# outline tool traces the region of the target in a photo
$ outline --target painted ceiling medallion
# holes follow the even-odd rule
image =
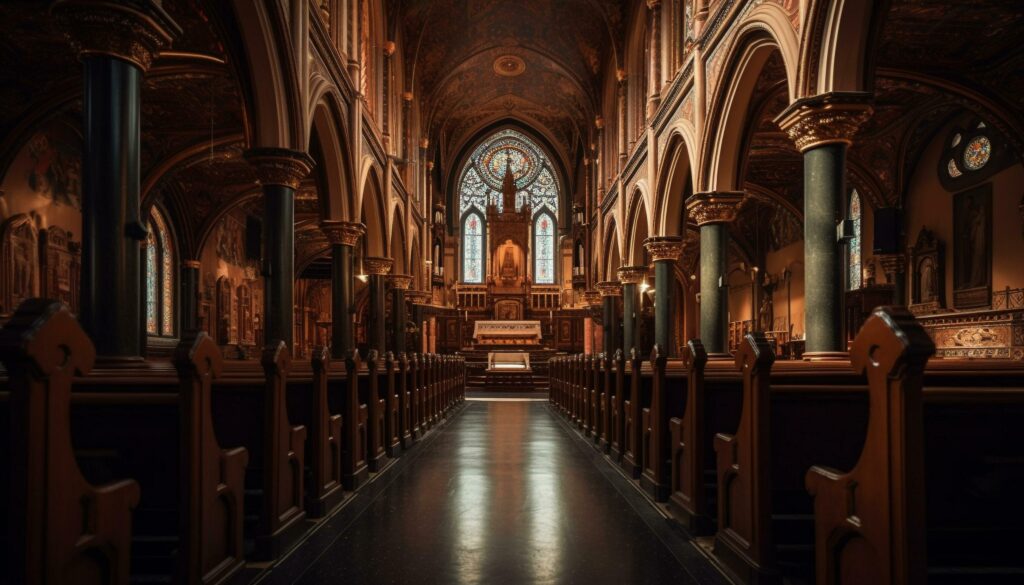
[[[520,57],[513,55],[503,55],[496,59],[493,66],[495,72],[499,75],[507,77],[516,77],[525,72],[526,66],[525,62]]]

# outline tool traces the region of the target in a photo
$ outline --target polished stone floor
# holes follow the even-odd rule
[[[576,583],[588,585],[646,583],[654,584],[725,583],[721,576],[691,544],[683,539],[600,455],[557,418],[545,402],[508,401],[472,401],[424,443],[397,461],[396,467],[373,482],[261,581],[267,583],[331,584],[338,583],[499,584]]]

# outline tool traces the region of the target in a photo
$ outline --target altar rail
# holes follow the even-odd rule
[[[540,288],[535,286],[531,290],[531,309],[538,310],[552,310],[559,309],[561,305],[560,300],[560,291],[558,287],[546,288]]]
[[[397,456],[452,413],[464,401],[465,363],[461,357],[426,354],[380,355],[371,351],[364,363],[355,351],[346,363],[334,365],[322,349],[309,361],[292,360],[283,342],[265,349],[262,360],[224,360],[218,347],[205,332],[189,336],[178,345],[175,361],[96,362],[93,344],[64,305],[35,298],[22,304],[0,333],[0,495],[0,583],[124,584],[131,582],[234,583],[248,561],[277,559],[318,524],[308,519],[327,516],[386,459]]]

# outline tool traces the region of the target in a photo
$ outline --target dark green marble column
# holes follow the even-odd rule
[[[859,125],[870,115],[869,95],[861,93],[832,93],[798,100],[776,119],[780,126],[793,139],[804,158],[805,312],[806,358],[828,357],[845,351],[842,322],[842,274],[843,254],[837,235],[837,225],[843,216],[842,203],[846,197],[845,164],[846,150]]]
[[[157,3],[141,0],[135,3],[77,2],[62,1],[52,4],[52,13],[81,59],[84,85],[82,94],[83,144],[81,177],[82,199],[82,264],[79,320],[91,339],[99,356],[117,358],[140,359],[144,350],[143,278],[141,244],[149,234],[146,221],[140,217],[141,82],[145,73],[160,50],[168,47],[182,30]]]
[[[246,153],[247,158],[256,170],[261,183],[264,197],[263,250],[265,332],[264,339],[267,344],[277,340],[283,341],[293,350],[294,320],[294,199],[299,183],[312,169],[314,162],[306,153],[278,148],[257,148]]]
[[[367,325],[367,334],[368,346],[370,350],[376,350],[382,355],[386,348],[386,289],[386,276],[391,271],[394,259],[378,257],[365,257],[364,262],[369,278],[369,321]]]
[[[844,199],[846,143],[829,143],[804,151],[805,287],[806,352],[838,352],[844,349],[842,341],[841,312],[842,279],[840,269],[842,250],[837,238],[836,225],[842,216],[841,205]]]
[[[674,290],[674,268],[682,253],[682,239],[677,236],[661,236],[648,238],[645,242],[646,249],[655,266],[655,342],[666,356],[675,353],[672,342],[673,337],[672,326],[675,307]]]
[[[632,348],[640,346],[639,337],[638,319],[641,306],[639,295],[639,286],[647,276],[648,270],[647,266],[625,266],[618,269],[617,276],[622,283],[623,305],[623,341],[622,346],[624,355],[629,355]]]
[[[406,344],[405,325],[407,320],[406,303],[406,293],[412,281],[412,276],[408,275],[391,275],[387,278],[391,285],[392,304],[393,340],[391,349],[397,357],[406,351]]]
[[[613,356],[616,350],[622,348],[622,340],[620,335],[618,315],[617,300],[621,293],[621,284],[616,281],[599,282],[596,286],[601,296],[602,304],[602,320],[604,324],[603,351],[606,356]]]
[[[728,285],[727,281],[729,236],[727,224],[734,220],[738,207],[744,196],[743,192],[707,192],[694,194],[686,203],[688,216],[700,227],[700,337],[709,354],[728,354]]]
[[[352,311],[353,295],[353,253],[359,239],[365,232],[365,225],[358,223],[335,221],[326,221],[321,224],[321,229],[331,243],[332,259],[332,320],[331,353],[334,358],[344,359],[355,347],[353,329],[353,315]]]
[[[700,227],[700,338],[710,354],[726,353],[728,349],[727,335],[728,323],[728,287],[726,282],[728,258],[728,230],[726,224],[707,224]]]

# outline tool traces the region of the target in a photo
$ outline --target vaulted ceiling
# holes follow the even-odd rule
[[[420,97],[426,132],[441,146],[443,156],[450,156],[480,128],[498,120],[512,118],[544,129],[569,159],[573,159],[596,112],[603,75],[622,38],[624,1],[612,0],[411,0],[403,3],[402,23],[406,50],[405,61],[415,93]]]

